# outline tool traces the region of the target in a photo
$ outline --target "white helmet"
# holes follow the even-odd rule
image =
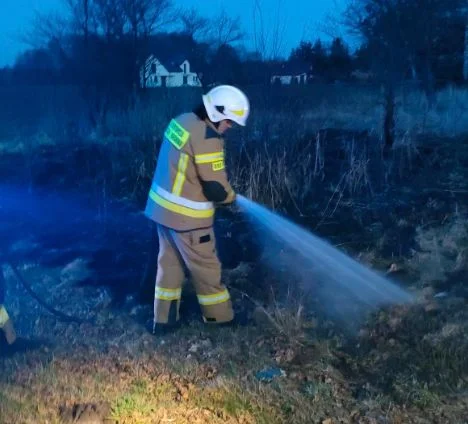
[[[202,96],[204,105],[206,109],[209,119],[213,122],[219,122],[223,120],[231,120],[242,126],[245,126],[249,115],[250,107],[248,99],[244,93],[235,87],[228,85],[220,85],[210,90],[207,94]]]

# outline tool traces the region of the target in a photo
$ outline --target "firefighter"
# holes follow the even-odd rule
[[[235,201],[236,195],[227,179],[223,135],[235,123],[245,127],[249,115],[250,107],[247,97],[241,90],[229,85],[219,85],[203,95],[201,105],[190,113],[184,113],[171,120],[165,132],[145,210],[146,216],[157,223],[159,249],[154,302],[154,317],[151,325],[153,334],[164,333],[177,327],[183,280],[187,269],[192,279],[205,323],[222,324],[234,322],[234,314],[229,292],[221,281],[221,265],[217,255],[213,225],[216,206],[229,204]]]
[[[0,336],[3,338],[2,342],[6,341],[9,346],[14,343],[16,339],[16,335],[14,327],[11,319],[4,305],[3,305],[5,294],[5,281],[2,269],[0,266],[0,330],[2,330],[3,336]]]

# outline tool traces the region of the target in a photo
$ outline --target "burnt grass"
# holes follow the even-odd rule
[[[58,358],[59,373],[68,373],[72,363],[86,357],[103,367],[114,359],[121,367],[121,348],[128,354],[128,346],[111,348],[119,333],[136,336],[137,349],[122,361],[131,361],[121,374],[131,380],[133,363],[143,364],[154,349],[162,359],[173,357],[182,364],[169,371],[164,361],[145,373],[158,376],[179,401],[191,402],[202,385],[223,373],[225,362],[247,375],[266,358],[287,371],[288,381],[273,389],[272,404],[265,406],[256,398],[254,404],[275,412],[267,418],[281,422],[402,422],[466,423],[468,376],[467,258],[463,255],[468,243],[463,237],[448,255],[457,255],[456,265],[444,278],[424,279],[414,259],[425,252],[418,242],[417,232],[441,228],[459,219],[466,226],[468,159],[468,139],[416,139],[396,147],[389,156],[383,155],[380,142],[372,133],[329,130],[301,138],[288,147],[272,146],[266,157],[261,144],[244,145],[241,150],[229,144],[231,168],[238,193],[256,192],[255,199],[307,228],[377,270],[389,273],[418,298],[414,305],[388,307],[374,312],[349,333],[311,298],[297,320],[298,305],[303,298],[292,277],[266,267],[264,257],[280,255],[281,245],[263,249],[256,228],[233,206],[217,211],[218,251],[223,264],[225,281],[230,285],[236,308],[254,317],[259,305],[267,309],[271,319],[256,321],[249,330],[225,334],[220,331],[204,330],[199,323],[199,311],[192,288],[186,287],[182,307],[186,328],[161,346],[144,333],[144,322],[150,315],[158,247],[154,226],[141,214],[150,184],[158,145],[140,141],[96,143],[85,141],[38,146],[29,151],[3,152],[0,158],[1,195],[6,207],[0,208],[0,238],[3,264],[14,264],[52,306],[93,322],[82,324],[70,333],[70,324],[61,323],[30,300],[18,282],[10,283],[9,296],[24,296],[20,301],[12,301],[20,331],[40,346],[42,337],[56,331],[48,348],[30,349],[27,342],[17,361],[34,375],[35,364],[50,361],[53,351]],[[198,356],[196,377],[183,375],[184,359],[200,340],[208,340],[209,349],[222,351],[213,365],[212,357]],[[25,378],[9,355],[0,361],[0,385],[21,386]],[[85,257],[87,271],[64,283],[63,274],[44,282],[43,275],[79,265]],[[260,422],[263,416],[244,404],[250,418],[242,418],[223,404],[224,422]],[[257,157],[268,158],[278,176],[282,171],[287,178],[284,188],[266,167],[255,167]],[[298,414],[298,407],[305,402],[323,405],[310,416]],[[245,175],[256,172],[255,188]],[[215,422],[223,417],[208,415],[205,422]],[[105,332],[105,319],[112,323],[112,329]],[[189,414],[174,422],[190,422]],[[42,322],[34,327],[33,322],[40,315]],[[259,346],[255,355],[250,346]],[[74,407],[71,395],[67,406]]]

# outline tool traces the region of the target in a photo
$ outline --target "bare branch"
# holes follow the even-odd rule
[[[343,38],[342,30],[344,23],[344,15],[343,6],[339,4],[336,0],[333,0],[333,6],[330,10],[326,15],[323,21],[317,25],[317,30],[333,39],[339,38]]]
[[[263,59],[275,59],[279,57],[284,50],[285,40],[285,33],[287,26],[287,22],[283,10],[283,0],[278,0],[273,21],[269,26],[270,30],[265,30],[266,26],[263,11],[263,5],[261,4],[261,0],[255,0],[253,12],[253,29],[254,42],[256,51],[260,53]]]
[[[264,21],[262,9],[261,5],[260,0],[255,0],[254,4],[253,15],[254,37],[255,49],[261,56],[263,59],[266,55],[266,39],[264,27]]]
[[[39,48],[47,45],[50,41],[62,39],[69,31],[69,22],[57,13],[42,14],[36,11],[32,20],[32,30],[19,37],[20,41],[34,48]]]
[[[94,6],[94,0],[63,0],[66,7],[70,16],[70,25],[73,30],[73,32],[78,34],[83,35],[87,38],[89,34],[92,15],[92,10]]]
[[[146,17],[143,19],[144,25],[144,34],[147,35],[151,34],[177,21],[177,17],[175,13],[173,4],[171,0],[137,0],[142,3],[146,12],[142,15]]]
[[[207,36],[209,32],[210,21],[206,18],[199,15],[199,14],[195,8],[191,8],[191,9],[181,12],[179,17],[182,28],[183,33],[192,35],[193,38],[197,38],[201,39]]]
[[[287,24],[287,20],[286,20],[282,10],[283,0],[278,0],[273,26],[271,41],[270,59],[275,59],[279,57],[284,47],[285,35]]]
[[[223,8],[220,13],[211,20],[211,28],[209,32],[209,38],[211,38],[216,49],[223,45],[228,45],[241,40],[245,37],[245,35],[241,28],[238,17],[236,18],[231,18],[226,12]]]
[[[98,33],[102,34],[109,38],[119,38],[123,36],[126,21],[123,11],[122,2],[119,0],[94,0],[94,8],[95,18],[98,25]]]

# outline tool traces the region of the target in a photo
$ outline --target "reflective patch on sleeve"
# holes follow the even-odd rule
[[[177,121],[173,119],[170,123],[165,133],[165,137],[173,144],[173,146],[179,150],[183,148],[189,139],[190,133],[183,128]]]
[[[225,167],[224,160],[223,160],[212,163],[212,167],[213,171],[219,171],[224,169]]]

